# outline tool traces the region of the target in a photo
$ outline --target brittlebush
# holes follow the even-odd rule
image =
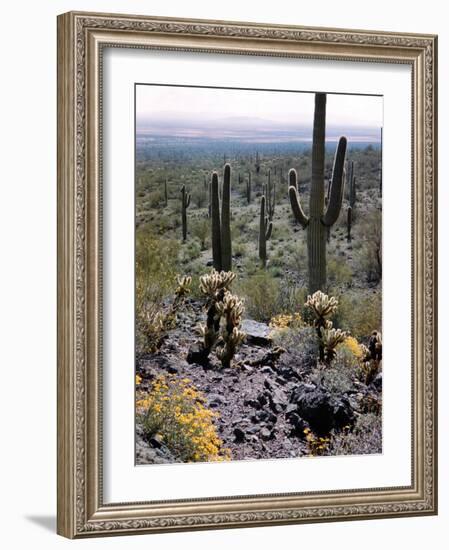
[[[137,413],[141,417],[145,432],[150,436],[158,435],[175,456],[184,462],[224,461],[230,459],[230,451],[223,447],[223,443],[219,437],[214,422],[218,415],[204,405],[205,400],[201,393],[195,388],[189,379],[178,379],[171,375],[161,375],[155,379],[152,388],[148,394],[139,394],[137,402]]]

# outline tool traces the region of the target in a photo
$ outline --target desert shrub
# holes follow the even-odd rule
[[[382,323],[382,300],[381,293],[375,292],[373,293],[344,293],[339,296],[339,306],[334,318],[334,325],[347,329],[357,340],[366,339],[370,335],[373,330],[380,330]]]
[[[295,313],[293,314],[279,314],[275,316],[270,320],[269,325],[273,332],[290,328],[299,328],[303,326],[303,322],[300,313]]]
[[[195,221],[192,225],[192,234],[199,240],[201,249],[203,251],[207,249],[209,239],[210,231],[210,222],[207,218],[203,218]]]
[[[178,241],[167,239],[159,239],[151,234],[149,231],[137,231],[136,236],[136,302],[137,308],[147,302],[156,303],[160,303],[162,299],[174,289],[178,263],[178,253],[180,247]]]
[[[237,293],[245,298],[245,305],[247,312],[251,318],[258,321],[267,322],[273,317],[282,311],[279,301],[280,292],[279,283],[269,272],[264,270],[258,272],[254,275],[239,283]]]
[[[200,257],[201,253],[201,247],[200,243],[196,240],[190,240],[182,246],[180,254],[180,259],[181,263],[185,265],[196,259]]]
[[[196,186],[192,192],[192,200],[198,209],[202,208],[206,206],[207,200],[207,195],[206,191],[202,185],[198,185],[200,186]]]
[[[137,413],[141,420],[146,434],[150,437],[157,435],[176,457],[185,462],[221,461],[230,459],[230,451],[224,447],[222,442],[218,435],[214,421],[218,414],[208,409],[205,405],[205,398],[195,387],[189,379],[178,379],[171,375],[161,375],[154,380],[151,390],[146,394],[138,393],[137,404]]]
[[[347,353],[351,356],[357,361],[361,361],[365,354],[364,350],[353,336],[348,336],[345,340],[339,347],[339,351],[343,355]]]
[[[304,277],[307,273],[308,267],[308,263],[306,246],[304,242],[300,242],[292,249],[292,266],[300,276]]]
[[[359,250],[357,255],[358,265],[358,269],[364,273],[368,282],[379,282],[382,277],[382,218],[380,210],[373,210],[364,216],[363,221],[360,221],[358,233],[364,244]]]
[[[137,350],[141,352],[150,353],[155,351],[159,348],[166,333],[176,325],[177,315],[182,306],[184,305],[186,296],[190,293],[191,277],[177,277],[177,286],[171,303],[168,307],[164,308],[157,303],[148,301],[138,307],[136,313],[136,338]]]
[[[300,328],[289,328],[281,330],[275,330],[272,334],[273,344],[288,350],[289,354],[292,358],[292,361],[306,371],[309,371],[316,366],[318,351],[318,344],[315,329],[309,326],[304,326]]]
[[[150,193],[149,192],[148,201],[150,208],[157,208],[163,204],[165,199],[164,198],[163,194],[159,189],[158,191],[154,191]]]
[[[335,455],[355,455],[376,454],[382,452],[382,421],[381,416],[371,413],[360,415],[352,428],[347,428],[340,432],[332,432],[330,444],[330,454]]]
[[[338,350],[331,366],[323,367],[321,363],[310,375],[310,381],[318,385],[322,385],[331,393],[339,397],[343,394],[348,392],[354,389],[354,381],[356,377],[356,370],[357,364],[354,360],[353,356],[347,352]]]
[[[246,255],[247,247],[247,246],[244,242],[240,241],[236,241],[233,245],[233,254],[237,259]]]
[[[328,280],[331,286],[335,287],[342,286],[350,286],[352,282],[353,275],[350,267],[343,258],[335,259],[337,258],[330,258],[327,263],[327,272]]]

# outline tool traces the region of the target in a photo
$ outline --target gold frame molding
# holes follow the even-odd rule
[[[69,538],[155,532],[242,527],[296,523],[427,515],[437,513],[437,177],[437,36],[428,35],[215,21],[72,12],[58,16],[58,457],[57,532]],[[101,275],[101,53],[104,46],[200,51],[207,53],[223,53],[408,64],[412,70],[412,133],[413,237],[412,242],[413,322],[412,431],[412,485],[404,487],[214,498],[164,502],[104,504],[102,496],[101,397]]]

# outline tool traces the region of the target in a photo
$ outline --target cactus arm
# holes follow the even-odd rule
[[[299,194],[295,186],[289,186],[289,195],[291,206],[295,219],[300,223],[303,228],[307,227],[309,222],[309,218],[305,214],[301,206]]]
[[[333,225],[336,221],[340,213],[343,196],[344,186],[344,179],[343,174],[346,151],[347,144],[347,140],[345,137],[341,137],[338,144],[337,150],[335,155],[333,171],[329,200],[326,210],[322,218],[322,223],[328,227]]]
[[[292,186],[296,188],[299,193],[299,187],[297,173],[295,169],[290,169],[288,173],[288,187],[290,187]]]
[[[190,205],[191,197],[191,195],[189,192],[187,195],[185,206],[187,209]]]
[[[271,222],[268,223],[268,229],[267,227],[265,238],[267,241],[271,238],[273,226],[273,223]]]

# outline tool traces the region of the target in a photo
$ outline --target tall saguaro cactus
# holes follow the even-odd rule
[[[266,243],[271,237],[273,225],[266,214],[265,208],[266,204],[266,199],[263,194],[261,198],[260,209],[259,239],[259,257],[264,268],[266,266],[267,258],[267,250]]]
[[[312,175],[309,204],[309,216],[306,216],[301,206],[299,194],[297,187],[297,175],[293,168],[289,173],[289,196],[293,213],[296,219],[307,232],[308,263],[309,279],[309,290],[311,294],[318,290],[324,289],[326,285],[326,238],[327,228],[332,226],[336,221],[339,215],[343,198],[344,180],[343,175],[347,141],[345,137],[340,138],[335,155],[331,187],[328,203],[325,208],[325,186],[324,182],[325,150],[326,93],[316,93],[313,132],[312,161]]]
[[[246,193],[247,203],[250,204],[251,202],[251,173],[249,170],[248,175],[248,179],[246,183]]]
[[[224,168],[224,174],[222,190],[221,213],[220,210],[220,202],[218,176],[217,172],[213,172],[211,186],[211,223],[212,241],[213,263],[214,268],[218,271],[231,271],[232,267],[232,250],[230,220],[230,186],[231,172],[230,165],[226,164]]]
[[[349,160],[348,165],[347,175],[348,189],[348,198],[351,208],[354,208],[356,201],[356,178],[354,174],[354,162]]]
[[[190,205],[191,195],[186,190],[185,185],[182,185],[180,192],[181,192],[181,203],[182,225],[182,232],[183,242],[185,242],[187,238],[187,209]]]

